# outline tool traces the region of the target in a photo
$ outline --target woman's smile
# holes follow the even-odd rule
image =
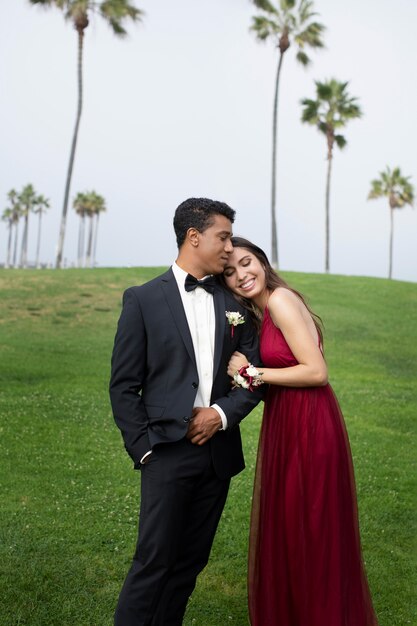
[[[251,290],[251,289],[254,285],[256,281],[256,278],[252,277],[252,278],[245,279],[243,283],[240,284],[239,288],[245,291]]]

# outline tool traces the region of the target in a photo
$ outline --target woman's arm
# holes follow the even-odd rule
[[[318,386],[326,385],[328,381],[326,364],[319,346],[319,340],[315,326],[310,314],[300,299],[292,292],[284,288],[279,288],[273,292],[268,302],[269,313],[275,325],[280,329],[298,364],[293,366],[280,368],[273,368],[257,367],[263,373],[262,378],[265,383],[269,384],[295,387]],[[240,367],[248,364],[246,357],[240,353],[235,353],[229,362],[228,373],[231,377]]]

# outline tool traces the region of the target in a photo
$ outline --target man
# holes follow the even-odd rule
[[[257,336],[247,313],[213,276],[222,272],[233,249],[231,238],[235,211],[224,203],[207,199],[189,198],[175,210],[174,225],[179,252],[176,262],[166,273],[141,286],[126,289],[113,351],[110,393],[115,420],[122,433],[125,446],[137,469],[141,468],[141,495],[138,542],[133,562],[121,591],[115,615],[115,626],[180,626],[188,599],[195,586],[197,576],[207,563],[214,536],[226,499],[231,477],[244,469],[239,423],[260,400],[261,392],[232,387],[227,371],[227,364],[233,352],[239,349],[252,362],[259,363]],[[241,314],[232,316],[235,324],[228,322],[226,311]]]

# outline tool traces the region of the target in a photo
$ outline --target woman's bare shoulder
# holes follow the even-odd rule
[[[271,294],[268,301],[268,308],[274,308],[277,306],[281,306],[286,305],[291,307],[295,306],[299,307],[302,302],[298,295],[289,289],[285,287],[277,287]]]

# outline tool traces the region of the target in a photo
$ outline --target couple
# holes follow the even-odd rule
[[[249,612],[252,626],[377,626],[361,558],[354,480],[349,444],[340,410],[327,380],[319,319],[310,311],[302,296],[277,276],[261,249],[246,240],[231,237],[235,211],[224,203],[204,198],[190,198],[177,207],[173,221],[179,251],[176,263],[163,275],[125,292],[113,352],[110,392],[114,417],[136,469],[141,469],[141,498],[137,549],[119,597],[114,626],[180,626],[198,575],[206,565],[232,477],[244,468],[239,422],[264,398],[265,405],[258,457],[252,511],[249,564]]]

